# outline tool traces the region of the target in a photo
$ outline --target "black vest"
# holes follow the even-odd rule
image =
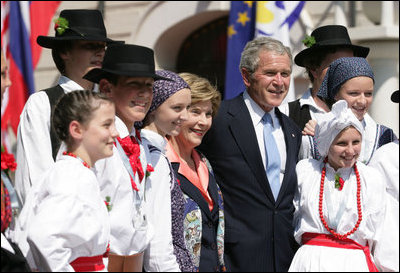
[[[9,242],[14,251],[14,253],[13,253],[2,247],[1,250],[1,272],[31,272],[29,265],[17,244],[14,243],[7,239]]]
[[[288,103],[289,105],[289,118],[291,118],[297,125],[301,131],[303,130],[307,122],[312,119],[310,114],[309,105],[303,105],[301,108],[299,99]]]
[[[52,117],[53,117],[54,108],[59,100],[65,93],[63,89],[60,85],[59,85],[43,90],[47,95],[49,99],[51,109],[50,122],[50,133],[52,148],[52,155],[55,162],[56,158],[59,149],[61,145],[61,141],[58,138],[54,129]]]

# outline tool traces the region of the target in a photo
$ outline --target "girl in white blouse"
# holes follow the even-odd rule
[[[102,259],[108,248],[110,228],[107,203],[101,196],[98,182],[91,168],[97,160],[111,156],[113,152],[114,139],[118,136],[115,126],[115,105],[103,95],[89,91],[74,91],[63,96],[54,110],[53,123],[58,137],[65,142],[67,149],[50,170],[45,173],[39,183],[34,185],[20,216],[15,235],[17,241],[33,270],[46,271],[101,271],[105,268]]]
[[[306,159],[299,162],[296,167],[299,187],[294,200],[296,210],[294,216],[295,238],[301,246],[295,255],[291,265],[289,271],[362,271],[395,270],[389,265],[393,264],[380,249],[390,250],[396,248],[396,244],[387,244],[382,246],[382,229],[385,224],[384,220],[387,206],[384,180],[379,172],[357,160],[361,150],[363,126],[348,107],[346,101],[340,101],[333,105],[332,111],[324,116],[317,125],[315,133],[319,151],[322,157],[320,161],[313,159]]]

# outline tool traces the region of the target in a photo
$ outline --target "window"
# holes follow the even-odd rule
[[[183,43],[179,51],[178,56],[177,69],[178,73],[183,72],[189,72],[207,78],[210,82],[217,86],[223,97],[225,81],[225,69],[227,45],[227,33],[228,16],[220,18],[207,24],[193,32]]]

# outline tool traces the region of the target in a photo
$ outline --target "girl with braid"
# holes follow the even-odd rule
[[[52,167],[44,175],[42,180],[32,188],[27,197],[25,205],[20,216],[16,231],[16,240],[33,270],[46,271],[100,271],[104,269],[103,256],[107,251],[110,234],[110,227],[107,202],[101,197],[99,184],[91,167],[100,159],[111,156],[113,152],[114,139],[118,136],[115,126],[115,108],[114,103],[104,95],[85,90],[71,92],[63,96],[55,107],[53,119],[54,128],[60,140],[64,142],[67,148]]]

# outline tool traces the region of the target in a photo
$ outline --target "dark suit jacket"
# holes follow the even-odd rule
[[[295,170],[299,148],[301,143],[301,133],[296,124],[276,108],[275,112],[280,122],[284,133],[287,152],[287,157],[284,178],[276,203],[269,185],[249,112],[244,102],[242,95],[231,100],[223,102],[210,130],[204,138],[199,150],[205,154],[211,164],[224,198],[226,223],[225,240],[225,259],[228,270],[237,271],[287,271],[297,248],[293,235],[294,231],[292,223],[294,210],[293,201],[294,194],[297,187],[297,178]]]

